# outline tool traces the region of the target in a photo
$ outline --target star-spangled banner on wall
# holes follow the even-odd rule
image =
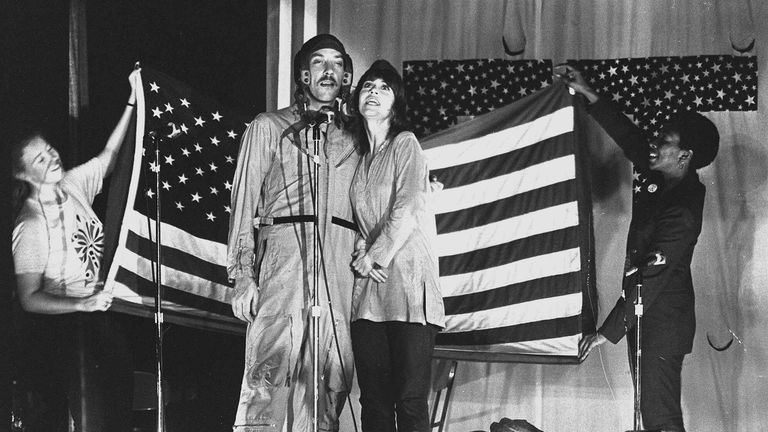
[[[700,56],[629,58],[602,60],[573,60],[568,62],[581,70],[592,87],[605,98],[609,98],[622,107],[625,113],[632,116],[635,122],[649,133],[649,138],[656,135],[671,113],[681,110],[690,110],[702,112],[717,111],[757,111],[757,57],[720,56]]]
[[[226,247],[232,183],[241,134],[253,116],[223,106],[181,82],[159,72],[144,68],[141,73],[141,90],[138,95],[133,142],[125,144],[109,197],[109,208],[124,210],[108,212],[106,226],[120,229],[112,234],[116,244],[113,253],[107,254],[111,260],[105,286],[113,291],[116,298],[122,300],[117,307],[131,312],[154,305],[156,246],[155,220],[157,198],[160,193],[161,211],[162,279],[164,304],[169,319],[205,327],[238,328],[242,325],[233,318],[229,302],[232,291],[226,272]],[[174,140],[165,139],[159,146],[159,160],[148,136],[149,131],[167,131],[169,121],[181,132]],[[160,171],[160,189],[156,188],[156,173]]]
[[[531,60],[517,61],[494,59],[477,59],[475,60],[447,60],[407,61],[403,63],[403,74],[407,97],[408,118],[417,136],[423,137],[447,128],[457,123],[460,118],[481,115],[525,97],[552,83],[552,62],[548,60]]]

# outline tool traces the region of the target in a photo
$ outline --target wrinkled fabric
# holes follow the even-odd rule
[[[428,210],[429,183],[427,163],[416,137],[410,132],[403,132],[376,149],[368,164],[363,157],[359,162],[350,191],[354,213],[367,247],[367,254],[389,275],[385,283],[378,283],[369,278],[356,278],[352,299],[352,320],[365,319],[376,322],[397,321],[435,325],[444,328],[444,308],[439,286],[438,262],[433,247],[436,237],[435,216]]]
[[[246,341],[246,362],[234,431],[279,431],[287,418],[288,430],[297,431],[311,430],[312,422],[312,350],[310,308],[314,284],[313,224],[307,222],[260,226],[255,234],[254,215],[264,218],[314,214],[311,189],[312,167],[306,152],[313,152],[312,132],[295,126],[300,120],[294,107],[258,115],[244,133],[233,183],[228,253],[228,273],[230,278],[251,277],[258,281],[259,290],[256,320],[248,326]],[[320,235],[318,250],[326,266],[320,271],[319,301],[321,311],[319,319],[320,341],[319,430],[338,430],[338,418],[351,384],[353,364],[349,334],[350,302],[353,280],[350,263],[356,232],[331,222],[333,217],[351,221],[352,213],[348,198],[348,189],[358,158],[353,141],[333,124],[323,126],[318,169],[318,227]],[[337,329],[341,357],[337,352],[328,300],[329,293]]]

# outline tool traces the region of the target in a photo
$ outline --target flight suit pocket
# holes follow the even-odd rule
[[[269,389],[286,385],[289,381],[290,367],[289,362],[292,348],[291,329],[291,317],[283,316],[272,316],[268,317],[257,318],[249,328],[247,338],[248,351],[246,357],[247,382],[250,387],[256,389]]]

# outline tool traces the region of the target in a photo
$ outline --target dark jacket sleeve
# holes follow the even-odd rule
[[[680,205],[670,207],[657,216],[657,222],[648,249],[645,253],[662,252],[666,259],[666,264],[640,269],[643,280],[642,295],[645,315],[653,308],[660,295],[685,288],[673,282],[673,278],[678,277],[690,266],[693,248],[697,240],[700,229],[700,224],[689,208]],[[617,343],[627,331],[633,329],[636,322],[634,314],[634,301],[636,297],[636,284],[625,286],[626,292],[626,300],[621,297],[600,328],[600,333],[612,342]]]
[[[649,145],[641,129],[634,124],[627,116],[622,113],[616,105],[609,101],[601,99],[589,106],[588,112],[601,126],[623,151],[625,155],[636,167],[640,171],[647,171],[649,167],[648,155],[649,151]]]

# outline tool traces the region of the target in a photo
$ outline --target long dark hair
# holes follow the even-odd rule
[[[43,133],[38,130],[22,134],[19,138],[14,140],[11,149],[11,159],[12,203],[13,215],[14,219],[18,216],[25,202],[33,190],[32,184],[18,177],[25,171],[25,166],[22,158],[25,148],[34,138],[39,137],[45,139]]]
[[[390,122],[390,126],[386,138],[390,140],[402,131],[410,130],[410,126],[407,120],[406,113],[406,104],[405,87],[402,78],[397,70],[387,60],[376,60],[366,72],[361,77],[354,91],[353,97],[350,105],[356,118],[354,130],[358,145],[363,155],[370,152],[370,144],[364,127],[365,121],[359,110],[359,98],[363,83],[377,79],[381,79],[389,85],[393,92],[394,96],[394,100]]]

